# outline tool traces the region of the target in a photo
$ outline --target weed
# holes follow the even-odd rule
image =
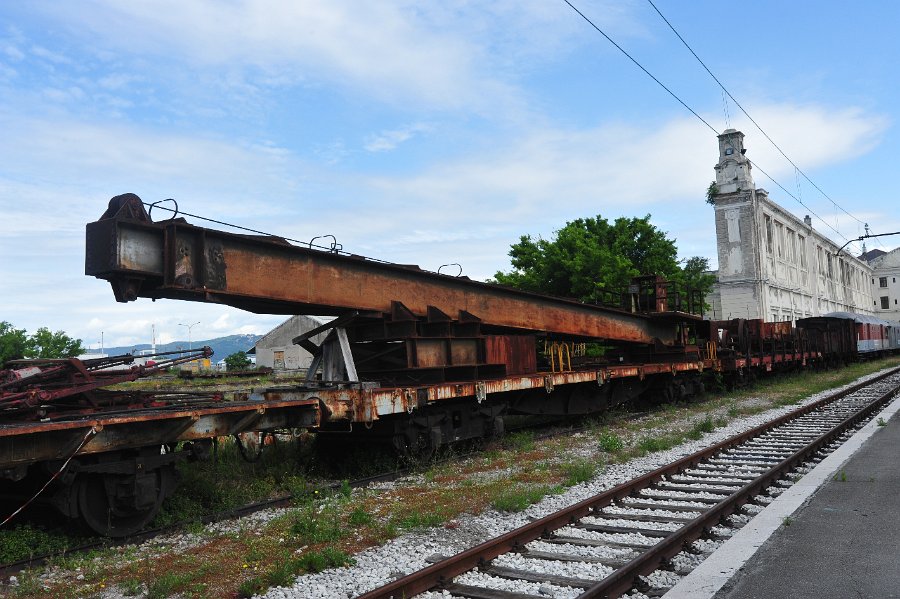
[[[554,488],[544,485],[538,486],[530,486],[505,489],[496,497],[492,503],[493,507],[499,511],[514,512],[518,512],[522,511],[532,504],[538,502],[546,495],[554,490]]]
[[[352,494],[352,488],[348,479],[342,480],[338,491],[340,495],[346,498],[350,498]]]
[[[733,399],[729,404],[727,411],[727,415],[731,418],[735,418],[739,416],[741,412],[737,406],[737,404]]]
[[[177,573],[173,572],[161,574],[148,584],[146,599],[165,599],[172,595],[175,591],[189,584],[197,577],[203,573],[199,571],[185,573]]]
[[[513,432],[504,439],[504,446],[516,452],[526,452],[533,451],[535,446],[534,437],[534,433],[529,430]]]
[[[883,417],[879,417],[877,421],[877,426],[882,427],[886,426],[887,424]]]
[[[599,445],[602,450],[608,453],[616,453],[622,450],[624,446],[622,439],[616,435],[608,432],[599,435]]]
[[[246,599],[262,593],[267,590],[268,586],[262,578],[258,576],[256,576],[241,582],[238,588],[238,598]]]
[[[0,531],[0,562],[8,563],[28,558],[38,554],[61,552],[68,548],[73,543],[77,545],[82,539],[65,536],[58,533],[51,533],[27,524],[23,524],[7,530]]]
[[[131,578],[123,581],[118,584],[118,587],[125,596],[130,597],[137,596],[141,594],[143,587],[143,583],[137,579]]]
[[[657,437],[644,437],[636,444],[641,451],[648,453],[667,450],[677,445],[682,442],[682,438],[679,435],[670,434]]]
[[[391,520],[399,527],[405,529],[421,528],[435,526],[444,522],[446,518],[438,513],[424,513],[417,510],[413,510],[402,516],[396,516]]]
[[[716,427],[715,423],[710,415],[706,415],[702,420],[697,421],[694,425],[686,434],[687,437],[694,440],[698,440],[702,438],[703,434],[713,432]]]
[[[562,465],[562,469],[566,476],[566,480],[563,485],[570,487],[592,479],[596,472],[597,466],[591,460],[581,459],[568,463]]]
[[[793,523],[793,519],[789,516],[785,516],[783,519],[783,525],[785,526],[789,526]]]
[[[330,567],[339,567],[352,564],[353,560],[344,552],[334,547],[329,546],[324,548],[320,551],[309,552],[300,557],[297,565],[307,572],[320,572]]]
[[[373,516],[366,511],[361,507],[355,507],[348,517],[348,524],[355,526],[364,526],[373,522]]]
[[[836,473],[833,478],[834,481],[845,482],[847,481],[847,476],[845,471],[841,469],[840,473]]]
[[[346,534],[341,523],[337,511],[333,508],[325,508],[320,511],[316,510],[314,506],[309,506],[298,511],[291,526],[291,531],[298,536],[300,542],[309,544],[334,541],[340,539]]]

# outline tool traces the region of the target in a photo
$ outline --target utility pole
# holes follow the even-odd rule
[[[192,324],[187,324],[179,323],[179,326],[183,326],[187,327],[188,331],[189,351],[191,351],[192,350],[191,331],[193,327],[201,323],[198,321]]]

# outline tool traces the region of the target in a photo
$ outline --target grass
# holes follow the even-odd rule
[[[532,486],[518,485],[514,487],[506,489],[500,493],[492,502],[492,506],[499,511],[512,512],[518,512],[522,511],[532,504],[536,503],[548,494],[561,492],[561,488],[557,486],[543,485]]]
[[[591,480],[597,472],[597,464],[590,460],[584,459],[579,459],[574,461],[562,464],[561,468],[566,477],[563,485],[569,487]]]
[[[291,526],[291,532],[296,535],[300,542],[304,544],[312,544],[336,541],[342,538],[346,533],[338,511],[332,507],[327,507],[320,510],[314,504],[299,510],[293,517],[293,522]]]
[[[518,452],[529,452],[534,450],[535,446],[535,440],[533,431],[528,430],[514,432],[506,436],[503,440],[503,444],[505,448]]]
[[[620,437],[612,433],[604,432],[600,434],[598,441],[601,449],[606,452],[615,454],[621,451],[624,447],[624,443]]]
[[[877,421],[877,426],[882,427],[886,426],[887,424],[883,417],[879,417]]]

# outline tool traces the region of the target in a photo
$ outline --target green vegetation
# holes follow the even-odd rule
[[[887,424],[883,417],[879,417],[877,421],[877,426],[882,427],[886,426]]]
[[[74,546],[81,544],[86,540],[82,537],[63,536],[58,533],[52,533],[33,526],[29,524],[21,524],[5,528],[0,535],[0,563],[7,563],[30,558],[37,555],[60,553]]]
[[[584,459],[579,459],[572,462],[564,463],[561,468],[566,477],[564,485],[570,487],[592,479],[597,471],[597,465],[592,461]]]
[[[712,181],[709,185],[706,192],[706,201],[708,204],[715,205],[715,198],[719,193],[719,189],[715,181]]]
[[[303,544],[312,544],[336,541],[342,538],[346,533],[338,511],[334,506],[328,506],[320,509],[313,504],[300,509],[294,516],[291,530]]]
[[[224,359],[227,371],[239,371],[248,369],[252,363],[250,359],[245,352],[239,351],[226,356]]]
[[[522,289],[563,297],[573,297],[586,302],[604,302],[608,293],[617,294],[626,289],[632,278],[644,274],[661,275],[674,282],[696,288],[705,296],[711,288],[715,278],[703,273],[709,268],[705,258],[695,257],[688,260],[684,268],[679,266],[675,242],[650,223],[650,214],[643,218],[618,218],[612,224],[600,215],[569,222],[555,232],[551,241],[524,235],[509,251],[513,271],[495,273],[495,282]]]
[[[599,438],[599,445],[602,450],[609,453],[618,453],[623,449],[624,444],[621,438],[614,434],[607,432],[603,432]]]
[[[333,547],[329,546],[317,551],[311,551],[298,557],[283,555],[274,564],[267,574],[246,579],[238,587],[238,597],[245,598],[264,593],[270,587],[291,585],[298,575],[308,572],[320,572],[328,568],[349,565],[354,562],[346,553]]]
[[[529,452],[534,450],[535,442],[534,432],[530,430],[524,430],[511,433],[503,438],[503,445],[509,449],[518,452]]]
[[[32,336],[27,336],[25,329],[15,329],[12,324],[3,320],[0,324],[0,365],[9,360],[25,358],[63,358],[72,357],[85,353],[80,339],[72,339],[62,331],[52,332],[47,327],[40,327]]]
[[[498,494],[492,502],[492,506],[499,511],[514,512],[522,511],[532,504],[536,503],[548,494],[556,494],[562,491],[561,487],[557,486],[543,485],[517,485],[510,488],[506,488]]]

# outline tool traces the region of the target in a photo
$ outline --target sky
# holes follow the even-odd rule
[[[461,263],[464,275],[482,280],[509,268],[508,248],[524,234],[548,238],[568,221],[583,217],[644,217],[677,241],[680,257],[704,256],[716,267],[714,213],[704,198],[718,158],[717,135],[631,62],[562,0],[326,1],[191,0],[44,2],[0,2],[0,319],[33,333],[39,327],[65,331],[91,349],[149,342],[153,325],[159,342],[265,332],[284,319],[220,306],[164,300],[117,304],[107,282],[84,275],[84,225],[99,218],[111,197],[132,191],[148,202],[174,197],[183,211],[299,240],[331,233],[350,252],[433,270],[447,263]],[[812,211],[849,240],[861,236],[866,221],[874,234],[900,231],[900,217],[893,188],[898,148],[900,38],[895,34],[900,2],[729,2],[655,0],[656,6],[750,115],[816,185],[802,178],[722,91],[646,0],[571,0],[576,7],[719,132],[730,126],[745,132],[748,156],[796,198],[755,170],[756,184],[799,217]],[[816,218],[813,226],[843,244],[845,240]],[[900,244],[900,236],[868,245],[890,250]]]

